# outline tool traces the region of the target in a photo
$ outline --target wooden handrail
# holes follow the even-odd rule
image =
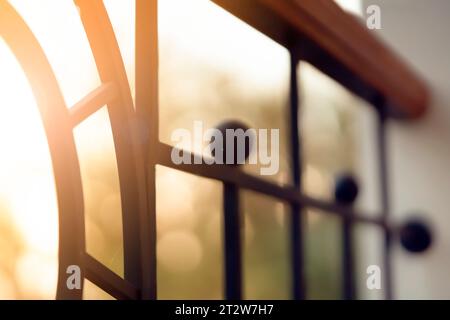
[[[410,68],[355,17],[345,12],[331,0],[214,0],[213,1],[284,46],[290,49],[297,47],[303,59],[310,62],[324,72],[337,80],[355,93],[372,103],[376,104],[382,101],[387,105],[389,115],[401,118],[416,118],[422,115],[426,110],[429,98],[428,90],[425,84]]]

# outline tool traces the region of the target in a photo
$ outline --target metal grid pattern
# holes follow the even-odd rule
[[[295,46],[288,47],[291,58],[290,99],[290,142],[293,186],[283,187],[245,173],[236,167],[221,165],[175,165],[170,158],[172,147],[160,142],[158,138],[158,63],[157,0],[136,0],[136,104],[134,108],[119,49],[103,3],[99,0],[75,0],[94,55],[100,77],[103,84],[71,109],[66,107],[54,75],[42,49],[25,22],[7,1],[0,0],[0,35],[5,39],[27,75],[40,109],[50,147],[56,182],[59,208],[59,270],[57,299],[82,299],[82,290],[69,290],[66,286],[66,268],[70,265],[81,266],[83,276],[113,296],[120,299],[156,299],[156,257],[155,166],[160,165],[222,182],[224,191],[223,218],[224,223],[225,299],[242,299],[241,254],[239,216],[239,190],[247,189],[285,201],[290,204],[291,225],[292,297],[296,299],[305,299],[303,236],[302,224],[304,208],[314,208],[341,218],[343,234],[343,297],[347,299],[356,298],[353,275],[352,228],[355,223],[369,224],[377,227],[385,234],[384,259],[384,287],[387,299],[392,298],[390,265],[391,229],[388,223],[389,215],[389,204],[387,184],[386,135],[384,105],[382,97],[375,99],[375,106],[379,115],[378,140],[382,203],[382,212],[376,217],[370,216],[351,207],[314,199],[302,193],[301,176],[302,161],[298,119],[299,109],[297,66],[304,51]],[[125,275],[124,280],[85,252],[83,194],[79,165],[72,131],[80,123],[104,105],[108,106],[118,163],[121,193],[124,240]]]

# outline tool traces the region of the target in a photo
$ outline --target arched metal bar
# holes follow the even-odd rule
[[[67,277],[66,271],[69,265],[76,265],[80,267],[84,276],[85,231],[84,226],[84,206],[79,165],[68,111],[54,74],[42,48],[25,22],[11,5],[6,1],[0,0],[0,35],[5,40],[25,72],[36,100],[44,126],[48,141],[52,162],[58,201],[59,215],[59,254],[58,281],[56,297],[60,299],[82,299],[82,290],[70,290],[66,285]]]
[[[153,271],[147,261],[154,261],[153,253],[148,251],[146,245],[142,239],[142,230],[146,229],[150,231],[154,226],[149,224],[148,206],[146,182],[146,167],[144,161],[144,152],[147,136],[145,124],[140,122],[134,110],[132,98],[123,62],[114,32],[103,2],[99,0],[75,0],[75,4],[79,7],[81,17],[96,63],[102,83],[114,83],[117,93],[117,98],[108,102],[108,107],[115,144],[121,191],[125,263],[125,280],[143,291],[149,291],[146,274]]]

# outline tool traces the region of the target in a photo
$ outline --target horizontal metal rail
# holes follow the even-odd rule
[[[356,222],[366,223],[376,225],[388,230],[388,225],[385,219],[379,214],[372,214],[364,213],[356,209],[334,203],[312,198],[306,195],[299,193],[297,189],[291,186],[281,186],[277,184],[246,173],[233,166],[214,164],[209,165],[204,162],[201,164],[182,164],[178,165],[173,162],[171,158],[172,151],[174,147],[160,142],[157,151],[157,163],[163,166],[200,176],[216,180],[233,184],[239,187],[267,195],[287,202],[292,204],[296,204],[320,210],[328,214],[336,214],[340,216],[344,216]],[[198,159],[203,157],[192,153],[188,151],[183,151],[191,156],[192,159],[196,158]]]

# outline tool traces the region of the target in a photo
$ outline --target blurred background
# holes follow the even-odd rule
[[[160,140],[169,144],[172,131],[178,128],[192,129],[194,120],[202,120],[209,128],[229,119],[239,119],[252,128],[280,128],[280,170],[277,175],[265,177],[281,185],[290,184],[288,116],[289,56],[285,49],[208,0],[161,0],[159,4],[160,70]],[[55,189],[47,142],[33,95],[21,68],[0,37],[0,149],[2,154],[0,172],[0,299],[53,299],[55,294],[57,270],[57,209]],[[158,297],[164,299],[223,299],[222,214],[222,187],[220,183],[159,166],[157,170],[157,215]],[[303,137],[304,184],[307,195],[332,201],[335,175],[342,173],[353,173],[363,187],[357,205],[369,212],[377,212],[376,166],[372,142],[375,115],[365,103],[305,62],[298,65],[301,106],[300,124]],[[123,277],[123,254],[120,192],[113,139],[107,111],[104,107],[74,130],[81,168],[86,209],[87,252]],[[245,299],[289,299],[291,286],[289,243],[288,206],[278,200],[251,192],[242,191],[244,294]],[[100,84],[93,57],[76,8],[72,0],[10,0],[32,29],[47,54],[69,108]],[[340,219],[315,210],[306,212],[305,243],[308,299],[341,299],[341,224]],[[123,56],[131,91],[134,92],[134,1],[104,0]],[[382,233],[374,227],[356,226],[355,231],[358,298],[383,298],[383,290],[370,292],[365,288],[366,267],[371,264],[381,265]],[[107,299],[112,298],[91,283],[85,281],[85,299]],[[357,0],[344,0],[337,3],[353,14],[363,15],[363,3]],[[379,35],[388,38],[396,15],[391,10]],[[260,168],[246,165],[243,170],[256,175]],[[390,7],[386,1],[374,1]],[[400,31],[391,40],[398,41]],[[417,268],[413,261],[409,269]]]

